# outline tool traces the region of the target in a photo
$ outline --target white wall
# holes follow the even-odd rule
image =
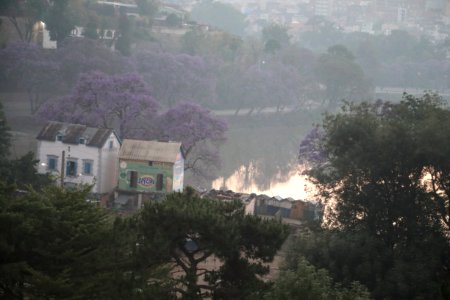
[[[177,192],[181,192],[183,191],[184,179],[184,159],[181,153],[181,151],[177,156],[176,162],[174,163],[173,170],[173,182],[172,191]]]
[[[245,214],[250,215],[254,215],[255,213],[255,207],[256,199],[255,197],[251,199],[251,201],[245,204]]]
[[[117,186],[118,178],[118,168],[120,144],[116,137],[112,132],[108,139],[105,143],[102,149],[98,149],[99,153],[100,160],[99,160],[101,167],[102,172],[98,174],[99,178],[98,179],[100,183],[99,189],[99,193],[106,193],[111,191]],[[110,148],[110,141],[113,143],[112,148]]]
[[[43,42],[42,47],[45,49],[56,49],[57,47],[57,42],[51,40],[49,31],[46,29],[44,29],[43,32]]]
[[[36,155],[40,162],[38,168],[38,173],[48,173],[47,156],[52,155],[57,157],[57,171],[50,172],[60,180],[61,163],[62,155],[62,151],[65,151],[65,158],[66,162],[71,159],[77,159],[77,176],[73,177],[64,175],[64,182],[77,184],[81,183],[92,184],[96,182],[91,192],[96,193],[104,193],[111,192],[117,184],[118,154],[120,146],[113,133],[109,138],[102,149],[95,147],[87,146],[83,144],[75,145],[65,144],[60,141],[51,142],[45,141],[38,141],[38,150]],[[88,159],[93,161],[92,166],[92,175],[83,175],[83,159]],[[113,140],[113,148],[109,150],[109,141]]]

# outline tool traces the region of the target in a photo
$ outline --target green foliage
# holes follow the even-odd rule
[[[30,187],[38,190],[52,183],[52,180],[48,174],[38,174],[36,167],[39,161],[35,159],[35,156],[33,152],[29,152],[23,156],[19,158],[4,162],[4,165],[0,166],[0,174],[2,175],[2,179],[9,184],[13,184],[17,187],[21,189],[26,189]]]
[[[233,7],[232,5],[223,3],[218,1],[210,1],[206,0],[208,1],[203,1],[195,5],[194,6],[191,13],[191,18],[198,22],[209,24],[213,26],[217,27],[231,34],[242,36],[244,32],[245,26],[245,16]]]
[[[363,71],[359,65],[354,61],[354,57],[352,53],[342,45],[336,45],[327,49],[327,53],[321,56],[315,68],[315,71],[318,81],[326,86],[326,93],[325,98],[328,103],[329,108],[334,109],[338,106],[339,102],[344,99],[351,101],[359,100],[368,98],[370,85],[366,79]]]
[[[349,288],[343,288],[338,285],[333,285],[332,279],[325,269],[317,269],[313,266],[303,257],[297,254],[298,256],[296,265],[286,269],[281,272],[278,279],[275,282],[271,290],[263,299],[284,300],[297,299],[320,300],[336,299],[337,300],[359,300],[370,299],[369,293],[365,287],[354,281]]]
[[[140,14],[153,18],[156,13],[157,13],[158,9],[158,1],[152,0],[137,0],[135,1],[138,6]]]
[[[96,264],[99,258],[97,254],[107,226],[107,217],[91,204],[85,201],[89,189],[68,191],[53,187],[49,187],[40,192],[31,191],[22,196],[15,196],[12,190],[2,183],[0,200],[1,246],[0,291],[9,298],[29,297],[34,298],[69,298],[76,294],[88,297],[96,294],[96,288],[92,289],[91,282],[96,273]]]
[[[355,279],[366,285],[376,299],[445,299],[449,297],[450,276],[448,259],[450,252],[447,236],[449,215],[448,164],[449,134],[447,128],[450,121],[450,111],[443,107],[439,96],[426,94],[418,98],[406,94],[401,103],[395,104],[378,102],[373,104],[345,104],[340,113],[325,116],[322,126],[324,133],[319,142],[321,150],[327,161],[314,166],[309,172],[322,195],[329,200],[331,210],[328,218],[329,224],[337,229],[300,240],[299,248],[314,265],[327,268],[334,278],[348,284]]]
[[[135,218],[114,218],[88,201],[90,187],[71,189],[62,189],[58,187],[50,186],[39,192],[32,190],[18,194],[13,187],[0,182],[0,225],[2,229],[0,233],[0,295],[8,299],[171,299],[170,295],[165,287],[165,281],[169,275],[161,264],[149,266],[144,264],[145,260],[138,256],[137,232]],[[150,278],[159,284],[150,282]]]
[[[214,59],[219,59],[228,62],[232,62],[239,57],[239,52],[242,48],[243,43],[242,39],[238,37],[225,32],[204,32],[197,29],[186,32],[181,38],[181,51],[193,55],[200,55],[206,57],[211,57]]]
[[[450,121],[450,112],[441,107],[439,97],[435,95],[426,95],[421,98],[406,95],[400,104],[381,103],[356,105],[348,104],[343,107],[343,112],[335,115],[328,115],[324,120],[323,127],[325,131],[324,150],[328,155],[330,166],[327,170],[312,170],[323,188],[335,186],[335,194],[338,198],[337,207],[337,220],[348,227],[363,226],[371,232],[396,241],[401,237],[411,240],[416,234],[420,234],[422,226],[429,228],[439,227],[439,221],[448,222],[448,190],[445,183],[438,180],[447,174],[445,155],[449,145],[441,140],[445,140],[445,127]],[[447,213],[439,213],[436,203],[443,202]],[[432,175],[431,181],[426,180],[428,175]],[[438,189],[445,194],[437,193]],[[441,214],[441,221],[437,218]],[[387,222],[379,222],[380,219]]]
[[[448,256],[448,246],[446,240],[436,235],[424,237],[413,244],[407,246],[397,245],[393,248],[387,246],[380,238],[371,236],[363,231],[315,230],[317,231],[302,234],[294,243],[287,258],[287,265],[291,267],[297,264],[302,255],[312,264],[318,268],[325,268],[334,279],[346,287],[351,287],[353,281],[361,282],[371,292],[371,296],[376,299],[446,299],[448,294],[449,278],[445,269],[446,261],[444,257]]]
[[[167,26],[172,27],[178,27],[182,25],[182,19],[175,14],[173,12],[166,17],[166,22]]]
[[[164,202],[147,204],[141,214],[139,232],[142,238],[139,243],[142,256],[148,259],[145,264],[150,265],[155,262],[166,262],[174,274],[172,290],[181,293],[185,299],[197,299],[202,296],[210,295],[218,299],[231,299],[251,293],[256,288],[265,284],[256,276],[266,274],[267,270],[261,263],[270,262],[286,236],[287,228],[277,222],[263,220],[253,216],[245,216],[241,202],[225,202],[198,198],[190,188],[183,194],[171,194]],[[200,284],[201,277],[205,283]]]
[[[11,138],[10,129],[7,123],[3,108],[3,105],[1,101],[0,104],[0,161],[3,161],[7,159],[9,155],[9,150],[11,143]]]
[[[74,27],[76,20],[75,12],[72,8],[68,0],[56,0],[58,1],[53,1],[44,19],[47,29],[49,30],[51,39],[60,43],[69,35],[71,31]]]
[[[312,31],[301,33],[300,38],[300,44],[309,48],[315,52],[323,52],[329,47],[338,44],[344,45],[355,54],[355,60],[363,69],[366,76],[371,79],[374,85],[384,87],[415,87],[425,89],[437,89],[448,88],[448,64],[445,59],[445,52],[448,46],[445,41],[436,44],[425,36],[418,37],[402,30],[393,30],[390,35],[380,34],[372,34],[359,32],[345,33],[339,30],[332,24],[320,18],[309,21]]]
[[[264,48],[265,52],[269,53],[273,53],[278,50],[289,45],[290,41],[290,38],[287,32],[287,28],[276,24],[272,24],[262,29],[262,39],[265,45]]]
[[[36,170],[36,166],[39,161],[35,160],[34,155],[31,151],[22,157],[17,159],[11,159],[9,158],[11,142],[11,138],[10,129],[5,118],[2,105],[0,101],[0,177],[2,181],[9,184],[13,184],[18,188],[24,189],[30,186],[37,189],[49,184],[51,181],[47,175],[38,174]]]
[[[93,14],[89,16],[89,20],[85,27],[83,34],[84,37],[96,40],[99,38],[99,35],[97,31],[100,28],[99,23],[99,18],[95,15]]]
[[[131,54],[131,43],[132,25],[130,21],[126,15],[122,13],[119,19],[119,27],[118,29],[120,34],[116,42],[115,47],[122,55],[126,56],[130,56]]]

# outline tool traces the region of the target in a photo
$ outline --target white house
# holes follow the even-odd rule
[[[37,147],[37,159],[40,161],[38,169],[38,173],[50,173],[56,176],[66,186],[82,183],[94,184],[92,193],[97,194],[104,194],[113,191],[117,183],[118,158],[121,142],[114,130],[107,128],[95,128],[84,125],[63,123],[59,122],[49,122],[42,129],[37,137],[38,142]]]

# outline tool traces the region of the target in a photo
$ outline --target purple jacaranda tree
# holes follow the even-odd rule
[[[134,70],[132,65],[128,58],[126,58],[112,51],[99,41],[86,38],[82,39],[66,38],[61,44],[56,51],[55,58],[60,64],[60,73],[68,87],[72,87],[77,81],[80,75],[80,74],[93,71],[100,71],[109,74],[115,74],[133,72]]]
[[[323,141],[325,137],[325,133],[320,127],[316,126],[309,132],[301,142],[299,147],[299,151],[298,155],[299,163],[307,167],[319,167],[326,163],[327,159],[326,153],[323,147]]]
[[[11,43],[7,48],[0,49],[0,67],[3,79],[12,87],[17,90],[26,92],[28,96],[31,112],[35,113],[43,102],[52,94],[57,93],[61,86],[61,82],[58,75],[59,65],[51,59],[50,54],[36,45],[24,42]]]
[[[39,116],[46,120],[52,120],[83,124],[101,127],[118,128],[119,133],[122,138],[130,136],[141,130],[145,130],[144,126],[139,124],[144,124],[144,120],[148,120],[156,116],[159,105],[151,95],[150,91],[146,84],[138,74],[134,73],[129,73],[118,75],[110,75],[100,72],[91,72],[82,74],[71,94],[46,103],[39,111]]]
[[[157,99],[169,107],[173,107],[176,103],[187,100],[209,105],[215,101],[215,85],[216,79],[211,65],[203,58],[186,54],[175,54],[166,52],[149,51],[136,54],[133,58],[137,71],[141,73],[145,79],[152,87]]]
[[[226,139],[225,134],[228,127],[225,121],[213,115],[208,109],[204,108],[197,104],[184,102],[178,104],[160,116],[158,120],[159,128],[158,130],[159,134],[158,138],[168,140],[178,141],[182,143],[182,149],[185,159],[185,169],[190,171],[196,176],[210,179],[214,177],[214,169],[220,167],[219,147]]]

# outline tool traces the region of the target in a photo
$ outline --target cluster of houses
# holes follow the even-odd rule
[[[125,139],[121,140],[113,129],[89,127],[85,125],[56,122],[52,121],[47,123],[38,134],[36,156],[39,161],[38,172],[44,174],[52,174],[61,186],[68,187],[84,184],[92,185],[92,199],[99,201],[100,205],[113,208],[120,211],[131,211],[142,207],[146,201],[161,199],[168,193],[179,191],[183,191],[184,173],[184,159],[179,142],[167,142]],[[294,224],[307,220],[320,220],[323,210],[321,205],[289,198],[285,199],[263,195],[237,193],[230,191],[209,190],[200,194],[200,196],[225,201],[238,199],[244,203],[247,214],[251,214],[278,218]]]
[[[89,127],[85,125],[56,122],[48,122],[37,135],[37,158],[40,162],[37,172],[53,174],[61,186],[69,187],[80,184],[92,184],[92,196],[104,206],[109,205],[120,210],[131,210],[142,207],[145,200],[159,198],[170,192],[183,190],[184,168],[184,158],[181,151],[181,142],[168,142],[120,139],[113,129]]]
[[[298,200],[291,198],[283,198],[278,196],[272,197],[262,194],[259,195],[254,193],[239,193],[229,190],[225,191],[212,189],[201,193],[200,196],[211,199],[215,199],[223,201],[227,201],[240,200],[245,206],[245,210],[246,214],[258,215],[258,216],[278,219],[292,226],[300,226],[306,221],[322,221],[324,208],[320,202],[314,202]]]

